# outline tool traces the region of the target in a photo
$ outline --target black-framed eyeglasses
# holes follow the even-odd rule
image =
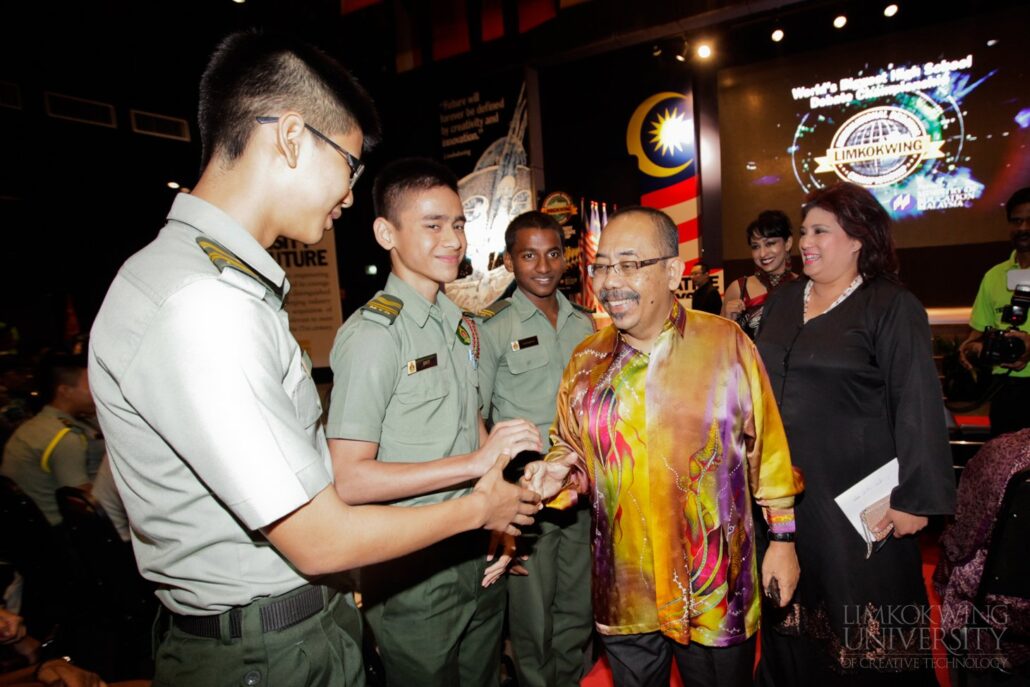
[[[308,124],[304,123],[305,128],[318,138],[329,145],[345,159],[350,169],[350,187],[352,190],[365,169],[364,163],[358,158],[354,156],[333,141],[327,136]],[[256,121],[261,124],[275,123],[279,121],[279,117],[269,116],[257,116]]]
[[[661,261],[678,257],[678,255],[672,255],[637,261],[622,261],[611,264],[589,264],[587,267],[588,276],[592,278],[602,277],[611,272],[617,275],[623,275],[628,276],[643,268],[657,263]]]

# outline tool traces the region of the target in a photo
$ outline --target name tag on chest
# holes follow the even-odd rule
[[[406,365],[407,373],[409,375],[415,374],[417,372],[437,366],[438,362],[437,353],[432,354],[408,361]]]
[[[511,342],[511,351],[517,351],[539,345],[538,336],[531,336]]]

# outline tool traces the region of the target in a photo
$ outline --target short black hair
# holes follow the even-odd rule
[[[206,166],[216,154],[222,156],[226,162],[232,162],[242,155],[259,116],[271,116],[287,110],[295,110],[303,115],[307,123],[328,135],[351,132],[356,126],[362,132],[364,149],[368,150],[378,142],[381,130],[378,115],[370,98],[357,81],[335,60],[312,46],[285,35],[248,30],[231,34],[220,43],[213,53],[200,81],[198,121],[202,144],[202,165]]]
[[[659,248],[664,255],[679,256],[679,233],[675,222],[665,213],[654,208],[637,205],[631,205],[619,209],[609,219],[609,223],[618,217],[630,214],[641,214],[650,219],[657,231]]]
[[[699,267],[702,274],[710,274],[710,267],[705,262],[699,261],[693,266]]]
[[[1030,203],[1030,187],[1024,187],[1013,193],[1006,203],[1006,218],[1011,219],[1012,213],[1016,207],[1023,204]]]
[[[38,387],[46,403],[54,401],[59,386],[73,386],[77,385],[82,374],[86,372],[87,362],[84,356],[71,355],[62,351],[46,352],[40,360],[37,371]]]
[[[538,211],[528,211],[514,218],[509,224],[505,232],[505,249],[510,255],[514,247],[517,232],[524,229],[538,229],[551,230],[557,233],[560,246],[563,246],[564,232],[561,226],[551,215]]]
[[[422,191],[444,186],[458,194],[458,182],[454,173],[443,164],[427,158],[412,157],[399,159],[385,166],[377,176],[373,185],[373,203],[376,216],[385,218],[393,222],[397,221],[395,214],[403,195],[410,191]]]
[[[790,219],[784,212],[777,210],[765,210],[760,213],[757,218],[749,224],[746,230],[746,238],[748,242],[756,238],[780,238],[785,241],[792,236],[792,227]]]

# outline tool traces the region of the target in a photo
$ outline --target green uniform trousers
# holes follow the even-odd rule
[[[350,594],[336,594],[323,587],[328,600],[323,610],[295,625],[278,631],[262,632],[259,609],[275,600],[291,595],[296,591],[275,598],[256,601],[243,608],[241,638],[230,639],[229,612],[221,614],[222,639],[198,637],[172,625],[157,650],[154,687],[354,687],[365,685],[360,639],[362,620]]]
[[[509,607],[509,628],[519,687],[562,687],[579,685],[584,671],[584,654],[593,630],[591,594],[591,550],[590,546],[591,516],[589,508],[578,507],[570,511],[543,510],[538,518],[540,532],[536,537],[526,536],[529,558],[524,564],[530,574],[526,576],[510,576],[508,583]]]
[[[484,532],[474,532],[452,538],[411,555],[361,570],[361,587],[365,615],[377,641],[388,687],[494,687],[498,685],[506,586],[503,579],[485,590],[480,584],[486,565],[488,538]]]

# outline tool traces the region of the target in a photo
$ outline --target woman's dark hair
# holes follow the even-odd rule
[[[749,243],[753,238],[781,238],[785,241],[792,236],[792,228],[790,220],[786,214],[778,210],[765,210],[760,213],[757,218],[748,225],[746,231],[746,239]]]
[[[869,280],[881,275],[896,281],[899,267],[892,231],[892,220],[884,208],[868,190],[850,183],[839,184],[814,191],[808,195],[802,207],[802,221],[813,208],[819,208],[831,213],[849,236],[860,241],[862,245],[859,255],[858,270],[864,279]]]

